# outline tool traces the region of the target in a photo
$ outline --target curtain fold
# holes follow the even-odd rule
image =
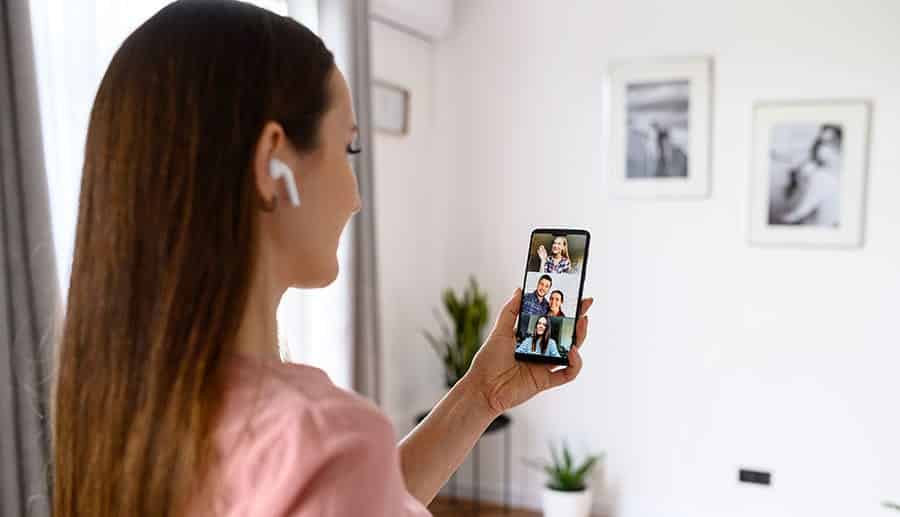
[[[364,209],[353,220],[349,229],[352,244],[350,285],[352,305],[352,350],[353,386],[356,391],[378,402],[381,398],[380,373],[380,339],[375,231],[373,176],[373,142],[371,129],[369,13],[369,2],[365,0],[318,0],[319,34],[334,53],[337,64],[346,77],[353,97],[355,112],[360,130],[360,143],[364,151],[357,159],[355,167]]]
[[[49,428],[49,408],[51,363],[59,295],[51,230],[46,179],[41,141],[40,118],[28,6],[26,0],[0,0],[0,176],[0,346],[0,480],[0,517],[50,516],[49,477],[50,433]]]

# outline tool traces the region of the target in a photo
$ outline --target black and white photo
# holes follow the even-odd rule
[[[751,242],[759,244],[781,244],[857,246],[861,244],[862,235],[869,108],[865,102],[834,102],[828,103],[764,104],[756,107],[754,114],[754,157],[750,222]]]
[[[770,144],[769,171],[770,180],[768,221],[770,225],[806,225],[837,228],[840,224],[840,182],[842,162],[842,142],[843,128],[840,124],[788,123],[772,127]]]
[[[626,85],[628,128],[626,177],[630,179],[656,177],[688,177],[688,167],[690,81],[683,80],[664,82],[634,83]]]
[[[686,58],[674,60],[623,63],[611,67],[609,87],[609,122],[608,175],[610,191],[615,198],[703,198],[709,194],[709,136],[711,60],[706,58]]]

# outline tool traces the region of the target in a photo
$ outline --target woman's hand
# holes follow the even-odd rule
[[[550,371],[555,365],[517,361],[514,356],[515,344],[515,323],[520,309],[522,292],[518,288],[503,308],[489,337],[476,355],[470,369],[462,379],[484,397],[492,412],[499,414],[528,400],[542,391],[570,382],[576,378],[582,366],[579,348],[585,339],[588,327],[588,320],[586,314],[593,302],[593,298],[587,298],[581,301],[581,316],[576,325],[577,341],[568,354],[570,366],[556,371]]]
[[[517,290],[504,307],[490,336],[476,355],[469,371],[437,404],[428,415],[399,445],[400,462],[407,488],[418,500],[427,505],[456,470],[492,421],[502,412],[526,401],[541,391],[569,382],[579,374],[582,362],[576,345],[569,353],[570,366],[551,373],[551,365],[520,362],[514,358],[515,338],[514,326],[521,302],[521,291]],[[586,316],[577,321],[578,346],[583,342],[588,328]],[[582,315],[592,305],[592,298],[582,301]]]
[[[548,253],[544,245],[540,245],[537,251],[537,253],[542,262],[546,262],[548,258]]]

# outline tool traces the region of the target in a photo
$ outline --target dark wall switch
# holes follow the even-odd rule
[[[771,473],[762,471],[758,471],[743,469],[739,469],[739,480],[740,482],[764,485],[771,485]]]

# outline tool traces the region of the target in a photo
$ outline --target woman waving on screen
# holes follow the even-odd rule
[[[546,273],[567,273],[571,272],[571,264],[568,249],[568,241],[566,237],[562,236],[555,237],[551,246],[551,251],[550,255],[542,244],[538,249],[538,255],[541,261],[540,271]]]

